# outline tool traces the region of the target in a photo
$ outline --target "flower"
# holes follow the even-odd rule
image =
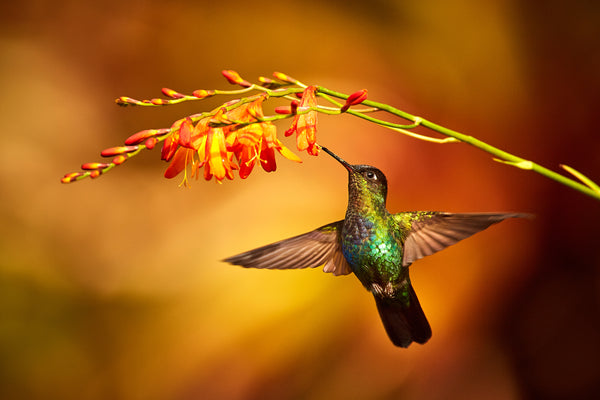
[[[233,179],[233,171],[239,168],[239,176],[243,179],[247,178],[258,160],[266,172],[276,171],[275,150],[289,160],[301,162],[301,159],[283,145],[277,138],[275,125],[270,121],[260,122],[263,118],[262,103],[266,97],[261,96],[251,102],[240,104],[229,110],[223,106],[211,116],[204,116],[195,125],[190,117],[175,122],[172,128],[173,132],[165,141],[162,152],[163,160],[171,162],[165,173],[165,177],[170,179],[185,171],[183,184],[188,185],[187,167],[191,165],[191,177],[198,177],[200,168],[204,167],[204,178],[209,181],[213,176],[219,184],[224,179]],[[233,161],[236,157],[238,164]]]
[[[233,170],[238,168],[236,164],[232,162],[233,154],[227,151],[225,143],[225,128],[213,128],[208,131],[202,143],[201,148],[197,153],[202,157],[201,151],[203,146],[205,150],[205,157],[201,162],[205,165],[204,176],[206,180],[210,180],[214,176],[217,181],[220,182],[226,177],[231,180],[233,179]]]
[[[277,139],[275,125],[271,122],[257,122],[264,118],[262,107],[262,103],[266,97],[261,95],[259,98],[247,105],[234,109],[232,117],[239,116],[239,122],[245,123],[250,122],[254,122],[234,130],[235,136],[233,141],[229,147],[236,156],[240,167],[239,175],[243,180],[250,174],[258,159],[262,167],[267,172],[272,172],[276,170],[275,149],[283,156],[292,161],[301,162],[301,159],[292,152]]]
[[[165,171],[164,175],[166,179],[171,179],[177,176],[181,172],[186,169],[188,164],[192,164],[192,177],[197,170],[196,166],[197,162],[194,157],[196,151],[192,149],[181,147],[175,153],[172,159],[170,164]],[[184,177],[184,184],[187,184],[187,179]]]
[[[275,152],[294,162],[301,162],[300,158],[285,146],[277,137],[277,132],[273,121],[281,119],[277,116],[264,117],[262,105],[269,96],[289,98],[290,93],[297,94],[301,101],[294,100],[289,107],[276,109],[276,113],[285,113],[294,118],[292,128],[286,132],[286,137],[296,132],[298,149],[307,151],[315,156],[319,149],[315,143],[316,121],[316,86],[308,87],[288,75],[276,71],[273,75],[274,79],[260,77],[258,85],[246,81],[235,70],[223,70],[222,74],[230,83],[244,88],[229,91],[197,89],[190,95],[165,87],[161,90],[165,97],[140,100],[125,96],[115,99],[118,105],[161,106],[201,99],[222,94],[239,94],[258,91],[263,93],[252,96],[243,96],[224,103],[213,111],[194,114],[176,121],[168,128],[142,130],[128,137],[123,145],[104,149],[100,155],[112,158],[111,162],[82,164],[82,172],[66,173],[61,182],[68,183],[89,177],[95,178],[122,164],[145,149],[150,150],[162,142],[161,159],[169,163],[163,175],[171,179],[184,172],[183,185],[188,185],[188,173],[197,178],[200,174],[200,168],[204,168],[203,175],[209,181],[213,176],[218,183],[226,178],[233,179],[235,169],[239,171],[239,177],[246,179],[258,162],[267,173],[277,169]],[[278,89],[293,85],[304,89],[294,89],[282,91]]]
[[[296,132],[297,147],[299,151],[307,150],[308,153],[312,155],[318,155],[319,148],[316,144],[316,135],[317,113],[313,108],[317,105],[316,98],[316,86],[308,86],[304,91],[299,105],[297,109],[298,114],[294,118],[291,128],[285,132],[285,136],[289,136],[293,133]]]
[[[163,144],[161,151],[161,159],[165,161],[170,161],[174,156],[179,146],[179,138],[181,129],[185,121],[186,125],[185,129],[189,129],[189,125],[193,122],[188,118],[178,120],[172,124],[170,131],[173,132],[168,136],[167,136]]]
[[[225,143],[226,129],[209,127],[210,117],[204,117],[194,126],[190,117],[175,122],[175,128],[171,136],[166,139],[162,151],[163,159],[171,162],[164,175],[168,179],[175,178],[180,172],[185,171],[183,184],[188,186],[187,171],[187,166],[191,164],[191,176],[198,178],[198,169],[204,166],[204,179],[209,180],[214,176],[217,182],[221,183],[224,178],[233,179],[233,170],[238,168],[236,164],[232,162],[232,155],[227,151]],[[221,109],[216,114],[223,113],[225,109]]]

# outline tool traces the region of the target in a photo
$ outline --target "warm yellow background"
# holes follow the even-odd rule
[[[115,107],[115,97],[155,98],[165,86],[188,93],[195,89],[230,88],[219,72],[232,67],[250,80],[278,69],[303,81],[348,93],[368,87],[370,99],[383,101],[556,169],[564,162],[600,180],[599,110],[600,88],[600,10],[595,2],[455,1],[114,1],[24,1],[0,5],[1,224],[0,229],[0,399],[496,399],[593,397],[598,393],[600,349],[599,203],[540,176],[493,162],[490,156],[466,145],[436,145],[413,140],[348,116],[320,116],[318,139],[350,162],[375,164],[389,176],[389,211],[434,209],[452,211],[525,211],[538,215],[535,220],[511,220],[412,266],[413,283],[434,331],[429,343],[404,350],[392,347],[379,321],[372,298],[353,276],[334,277],[319,271],[250,271],[218,262],[222,258],[341,219],[346,205],[346,173],[332,158],[303,156],[301,166],[280,158],[278,171],[269,175],[257,169],[245,182],[194,182],[190,190],[178,189],[178,180],[166,181],[158,149],[141,155],[99,179],[61,186],[59,178],[88,161],[100,161],[99,150],[116,145],[139,129],[168,127],[173,120],[217,103],[196,103],[157,109]]]

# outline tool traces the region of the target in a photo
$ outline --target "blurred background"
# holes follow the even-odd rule
[[[268,174],[257,168],[248,179],[223,183],[193,181],[191,189],[178,188],[179,179],[164,180],[160,151],[146,152],[100,178],[61,186],[59,178],[88,161],[100,161],[99,152],[142,129],[167,127],[176,119],[217,105],[211,101],[160,108],[118,108],[113,99],[125,95],[140,99],[160,96],[161,86],[188,93],[196,89],[231,88],[219,71],[234,68],[248,80],[280,70],[302,81],[349,93],[368,87],[370,99],[388,103],[557,170],[563,162],[600,181],[600,3],[585,0],[533,2],[513,1],[260,1],[25,1],[0,4],[0,112],[3,130],[0,163],[0,398],[5,399],[528,399],[590,399],[600,395],[600,265],[598,229],[600,202],[537,175],[493,162],[489,155],[466,145],[435,145],[408,138],[349,116],[320,116],[317,139],[351,162],[376,165],[389,176],[388,210],[517,211],[534,213],[535,220],[509,220],[412,266],[412,282],[434,331],[429,343],[399,350],[388,341],[371,298],[354,276],[334,277],[319,270],[285,271],[248,270],[219,262],[222,258],[342,219],[346,205],[346,173],[332,158],[303,155],[303,165],[280,158],[278,172]]]

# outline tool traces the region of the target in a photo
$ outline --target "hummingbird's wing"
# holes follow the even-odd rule
[[[437,252],[488,227],[505,219],[516,217],[527,217],[527,214],[509,213],[456,213],[434,212],[404,212],[393,215],[399,226],[401,231],[407,230],[405,241],[403,259],[403,266],[407,266],[419,259]]]
[[[281,269],[289,269],[312,268],[324,265],[324,272],[329,272],[335,275],[345,275],[352,272],[341,251],[340,233],[343,225],[343,220],[322,226],[310,232],[280,241],[227,258],[222,261],[248,268]]]

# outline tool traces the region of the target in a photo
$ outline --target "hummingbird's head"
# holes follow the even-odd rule
[[[377,203],[385,206],[387,191],[387,180],[383,172],[373,166],[365,165],[351,165],[325,147],[320,147],[327,153],[343,165],[348,170],[349,176],[349,187],[350,195],[368,196]]]

